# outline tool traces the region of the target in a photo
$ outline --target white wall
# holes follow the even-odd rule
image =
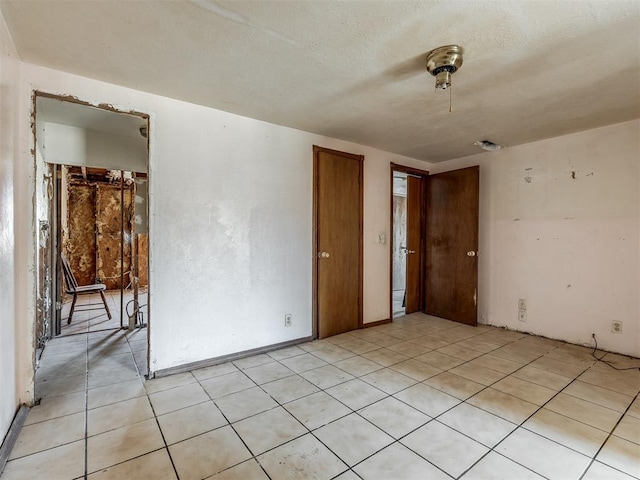
[[[640,357],[640,235],[640,121],[637,120],[520,146],[432,165],[431,173],[480,164],[480,219],[479,312],[483,323],[507,327],[581,344],[591,343],[591,333],[596,333],[599,347]],[[517,321],[517,298],[527,299],[527,322]],[[611,334],[611,320],[623,321],[623,334]]]
[[[317,145],[365,155],[364,286],[365,323],[389,318],[389,244],[377,244],[378,232],[389,234],[389,162],[425,167],[424,163],[366,147],[308,133],[27,64],[22,64],[21,112],[26,120],[31,108],[31,92],[35,89],[55,94],[72,95],[94,104],[105,102],[123,110],[137,110],[150,114],[150,279],[151,369],[157,370],[311,335],[312,197],[312,145]],[[42,167],[39,161],[37,173],[30,170],[32,141],[27,122],[23,121],[21,151],[25,190],[22,199],[25,205],[33,195],[34,177],[40,178]],[[18,235],[32,251],[23,258],[28,267],[33,267],[32,217]],[[293,327],[284,327],[284,314],[293,313]],[[30,331],[23,330],[23,344],[30,345]],[[23,283],[28,302],[31,285]]]
[[[14,255],[15,251],[13,198],[14,192],[13,168],[17,145],[17,104],[19,85],[19,67],[16,51],[5,24],[4,19],[0,13],[0,376],[0,445],[16,412],[19,400],[17,392],[16,375],[17,356],[15,323],[16,317],[14,292],[15,270]]]
[[[441,164],[431,165],[373,149],[27,64],[21,64],[20,161],[16,174],[16,207],[24,217],[15,233],[19,264],[16,295],[23,298],[19,314],[33,319],[34,215],[31,203],[43,166],[32,169],[32,137],[28,127],[33,89],[55,94],[73,95],[94,104],[105,102],[125,111],[134,110],[150,114],[150,275],[151,369],[156,370],[311,335],[312,187],[312,144],[365,155],[364,292],[365,322],[389,318],[389,244],[377,244],[378,233],[389,233],[389,161],[435,171],[481,163],[481,208],[480,311],[485,321],[580,343],[586,342],[595,331],[603,347],[622,352],[638,354],[638,232],[639,226],[637,121]],[[20,323],[19,342],[24,348],[19,376],[27,397],[32,391],[32,335],[28,322]],[[516,299],[525,296],[529,305],[527,324],[516,322]],[[608,333],[612,317],[625,322],[625,335],[613,336]],[[284,328],[284,313],[293,313],[294,327]]]

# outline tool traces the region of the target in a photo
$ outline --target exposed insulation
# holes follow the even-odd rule
[[[124,197],[125,201],[124,224],[124,257],[122,263],[120,258],[121,226],[121,216],[120,203],[121,193],[119,185],[99,184],[97,188],[96,207],[97,269],[97,277],[110,289],[119,289],[121,271],[125,271],[124,282],[124,288],[130,284],[131,254],[131,237],[132,197],[131,187],[125,186]]]
[[[95,224],[95,187],[92,185],[70,184],[69,189],[68,216],[68,225],[69,235],[65,246],[66,253],[72,270],[79,285],[87,285],[95,283],[96,277],[96,247]]]
[[[148,284],[148,234],[138,234],[137,238],[138,240],[137,246],[138,260],[138,267],[139,287],[146,287]]]

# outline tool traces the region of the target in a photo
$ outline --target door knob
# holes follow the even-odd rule
[[[472,257],[476,256],[476,252],[474,251],[468,251],[467,254],[467,256]]]
[[[413,250],[407,250],[406,253],[409,254],[414,254],[417,252]]]
[[[318,255],[319,258],[329,258],[330,256],[331,255],[327,252],[322,251],[324,252],[319,252]]]

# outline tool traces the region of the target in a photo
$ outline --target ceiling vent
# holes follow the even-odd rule
[[[487,140],[479,140],[473,143],[475,145],[487,151],[497,151],[503,148],[501,145],[499,145]]]

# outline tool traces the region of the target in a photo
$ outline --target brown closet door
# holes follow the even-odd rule
[[[362,203],[363,199],[362,184],[363,157],[346,153],[314,147],[314,164],[315,236],[316,243],[315,254],[315,302],[318,338],[322,338],[357,329],[362,322]]]
[[[478,267],[477,260],[478,238],[479,194],[479,166],[427,176],[427,208],[426,237],[427,259],[425,313],[447,319],[471,325],[477,325],[477,289]]]

